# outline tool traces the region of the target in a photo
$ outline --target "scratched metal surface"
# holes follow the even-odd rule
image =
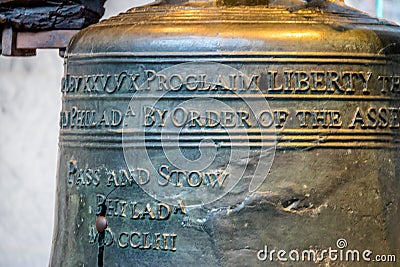
[[[60,109],[60,98],[59,87],[62,70],[61,62],[56,51],[49,53],[39,52],[38,57],[27,59],[8,58],[0,57],[0,121],[2,125],[0,129],[0,233],[2,242],[0,242],[0,266],[47,266],[50,250],[52,234],[55,187],[55,176],[57,152],[58,116]],[[385,17],[399,21],[399,11],[397,0],[385,1]],[[130,1],[114,1],[108,0],[106,4],[106,14],[115,9],[122,11],[133,5]],[[374,1],[363,1],[351,0],[349,4],[374,14]],[[31,129],[40,126],[40,131]],[[36,97],[40,89],[40,98]],[[113,8],[117,3],[119,8]]]

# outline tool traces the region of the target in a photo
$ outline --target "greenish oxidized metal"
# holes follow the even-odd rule
[[[66,53],[65,70],[62,87],[63,105],[60,115],[60,146],[56,217],[51,266],[282,266],[375,266],[376,256],[386,256],[382,266],[395,266],[394,256],[400,257],[399,173],[400,87],[399,59],[400,43],[399,26],[371,17],[333,1],[270,1],[262,5],[239,5],[233,2],[209,3],[190,2],[179,5],[155,5],[136,8],[83,30],[73,38]]]

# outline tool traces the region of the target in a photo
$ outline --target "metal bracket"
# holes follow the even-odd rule
[[[60,56],[62,56],[70,40],[79,30],[55,30],[35,32],[27,32],[23,31],[19,32],[14,30],[11,26],[5,26],[2,31],[1,48],[1,55],[8,56],[36,56],[36,49],[53,49],[55,48],[60,50]]]

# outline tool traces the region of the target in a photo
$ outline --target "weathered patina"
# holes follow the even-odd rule
[[[399,179],[400,81],[399,64],[400,28],[396,25],[377,19],[345,6],[339,1],[292,1],[253,2],[188,2],[175,5],[159,4],[137,8],[87,28],[74,37],[67,51],[62,89],[63,105],[60,115],[60,145],[56,217],[51,266],[266,266],[374,266],[375,255],[400,255]],[[337,260],[330,258],[322,250],[336,250]],[[374,252],[366,256],[362,253],[367,250]],[[392,261],[381,266],[395,266]],[[287,254],[279,255],[278,250],[285,250]],[[311,249],[319,251],[313,257]],[[306,250],[306,260],[300,260]]]

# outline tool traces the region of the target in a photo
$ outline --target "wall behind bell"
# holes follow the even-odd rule
[[[53,228],[57,150],[58,126],[58,116],[60,109],[60,82],[62,74],[62,59],[58,57],[58,51],[40,51],[36,57],[28,58],[14,58],[0,57],[0,237],[0,266],[46,266],[49,258]],[[146,0],[107,0],[106,5],[106,17],[122,12],[132,6],[143,4]],[[385,0],[383,5],[384,17],[400,22],[400,3],[396,0]],[[375,15],[375,0],[349,0],[348,3]]]
[[[400,5],[400,0],[345,0],[346,4],[354,7],[360,10],[362,10],[372,15],[380,17],[382,15],[383,18],[400,23],[400,13],[399,9]],[[379,8],[382,14],[380,14]]]

